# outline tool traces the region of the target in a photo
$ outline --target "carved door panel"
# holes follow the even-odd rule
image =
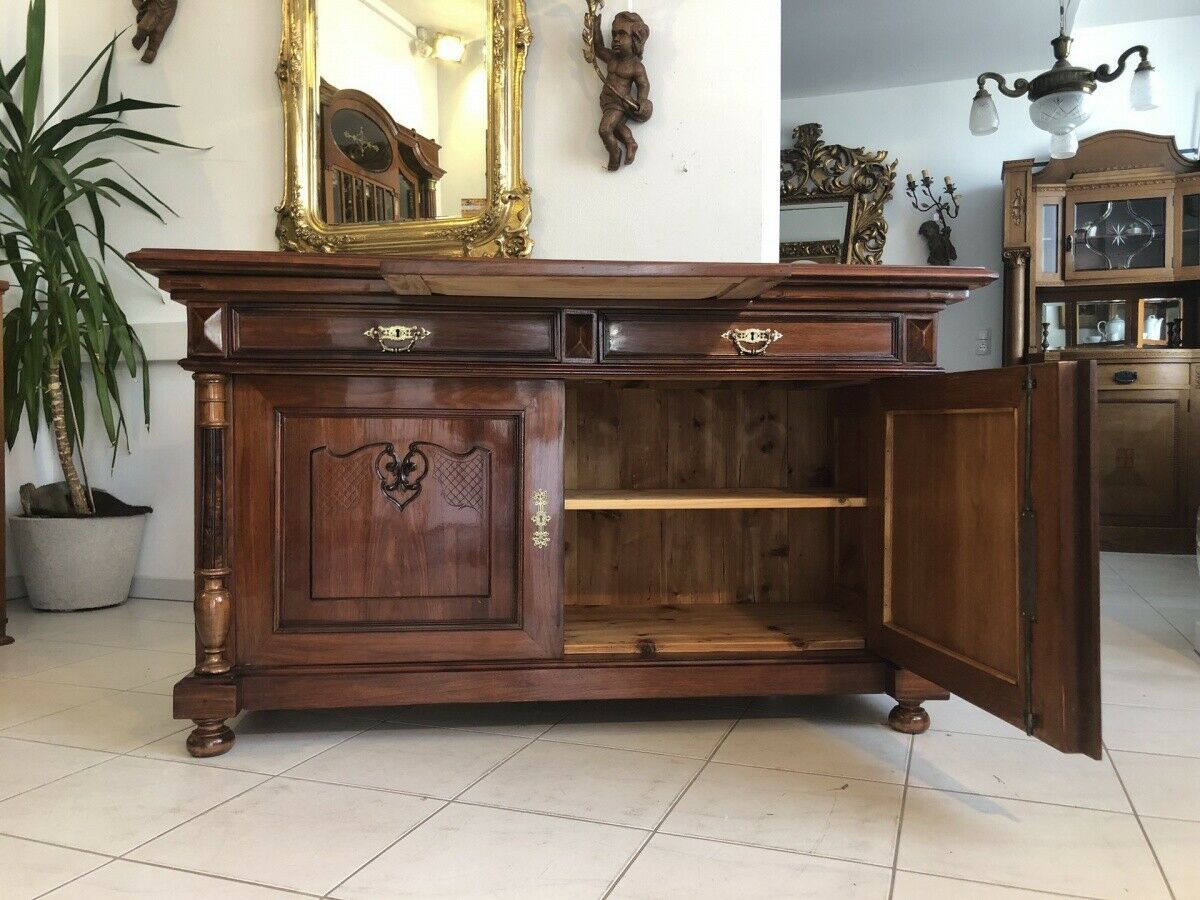
[[[246,626],[238,631],[239,659],[254,664],[363,662],[554,657],[561,652],[561,524],[553,511],[561,509],[563,387],[559,382],[497,382],[411,379],[239,377],[235,387],[233,545],[245,548],[234,563],[235,607]]]
[[[872,384],[868,426],[868,647],[876,653],[1016,725],[1058,749],[1100,757],[1099,616],[1096,494],[1091,430],[1095,404],[1095,376],[1093,363],[1053,364],[956,374],[884,379]]]
[[[1189,391],[1126,390],[1101,392],[1099,396],[1098,437],[1101,523],[1105,526],[1182,527],[1186,525],[1184,464],[1186,459],[1187,410]]]

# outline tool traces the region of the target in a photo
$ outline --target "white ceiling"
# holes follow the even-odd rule
[[[481,37],[487,32],[487,0],[386,0],[387,4],[415,25],[430,28],[436,31],[458,34],[470,41]]]
[[[1058,29],[1058,0],[836,0],[782,0],[782,94],[785,99],[976,77],[984,69],[1010,73],[1047,67],[1052,58],[1049,43]],[[1200,14],[1200,0],[1076,0],[1069,16],[1077,28]]]

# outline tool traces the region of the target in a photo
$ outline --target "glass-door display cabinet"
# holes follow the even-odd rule
[[[1075,157],[1043,165],[1029,159],[1004,164],[1005,363],[1009,365],[1053,360],[1094,359],[1098,365],[1097,453],[1100,477],[1101,548],[1138,552],[1191,552],[1195,547],[1196,510],[1200,503],[1200,402],[1200,334],[1200,162],[1180,152],[1172,137],[1114,130],[1083,140]]]

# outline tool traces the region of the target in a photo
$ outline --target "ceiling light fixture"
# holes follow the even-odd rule
[[[1061,159],[1073,157],[1079,145],[1075,132],[1092,115],[1092,95],[1100,82],[1113,82],[1124,73],[1127,61],[1135,54],[1141,56],[1130,86],[1130,105],[1134,111],[1152,110],[1159,105],[1159,88],[1156,70],[1149,62],[1147,46],[1136,45],[1121,53],[1115,70],[1104,64],[1094,71],[1072,65],[1068,58],[1073,39],[1065,33],[1065,5],[1060,2],[1060,34],[1051,42],[1056,60],[1052,67],[1031,80],[1017,78],[1010,89],[1003,75],[986,71],[977,78],[978,89],[971,107],[969,125],[971,132],[978,136],[997,132],[999,125],[998,111],[991,95],[985,87],[987,80],[994,80],[999,91],[1006,96],[1015,98],[1028,94],[1031,103],[1029,113],[1034,126],[1051,134],[1051,157]]]

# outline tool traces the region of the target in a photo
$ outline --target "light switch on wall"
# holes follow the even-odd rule
[[[982,356],[987,356],[991,354],[992,350],[992,334],[991,329],[982,329],[977,332],[976,343],[976,354]]]

